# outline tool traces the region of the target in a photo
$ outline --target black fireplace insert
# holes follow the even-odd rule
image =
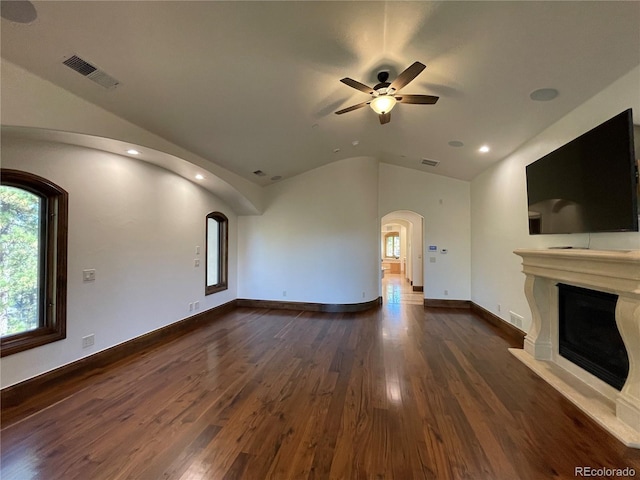
[[[615,321],[615,309],[618,296],[612,294],[559,283],[558,287],[559,291],[559,354],[620,391],[628,377],[629,363],[627,352]]]

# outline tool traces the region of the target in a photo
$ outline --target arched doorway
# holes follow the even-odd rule
[[[412,292],[424,292],[424,270],[423,255],[424,249],[423,244],[424,220],[422,216],[412,211],[406,210],[397,210],[382,217],[380,235],[381,257],[381,292],[382,290],[382,279],[391,275],[398,276],[411,287]]]

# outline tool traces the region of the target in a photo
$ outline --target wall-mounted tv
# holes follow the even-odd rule
[[[638,171],[634,151],[632,110],[628,109],[526,167],[529,226],[529,234],[555,234],[630,231],[638,231]]]

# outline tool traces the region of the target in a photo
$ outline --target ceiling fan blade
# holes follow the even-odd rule
[[[370,102],[371,101],[367,101],[346,108],[335,112],[335,114],[339,114],[338,115],[346,113],[363,107],[369,104]]]
[[[390,112],[386,112],[388,113],[379,114],[379,119],[381,124],[385,124],[390,122]]]
[[[374,92],[373,88],[370,87],[357,81],[347,77],[340,80],[343,83],[351,87],[361,91],[369,94],[373,94]]]
[[[427,95],[407,95],[404,94],[395,96],[396,100],[401,103],[410,104],[434,104],[438,101],[439,97],[435,96]]]
[[[422,72],[426,67],[425,65],[419,62],[415,62],[402,72],[391,84],[389,88],[393,88],[397,91],[402,88],[410,82]]]

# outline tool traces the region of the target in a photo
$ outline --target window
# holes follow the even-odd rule
[[[218,211],[207,214],[206,221],[206,279],[205,294],[207,295],[228,289],[228,220],[226,216]]]
[[[66,338],[66,273],[67,251],[68,193],[48,180],[29,173],[2,168],[0,182],[0,355],[4,356]]]
[[[398,232],[393,232],[385,235],[385,257],[392,258],[400,258],[400,238]]]

